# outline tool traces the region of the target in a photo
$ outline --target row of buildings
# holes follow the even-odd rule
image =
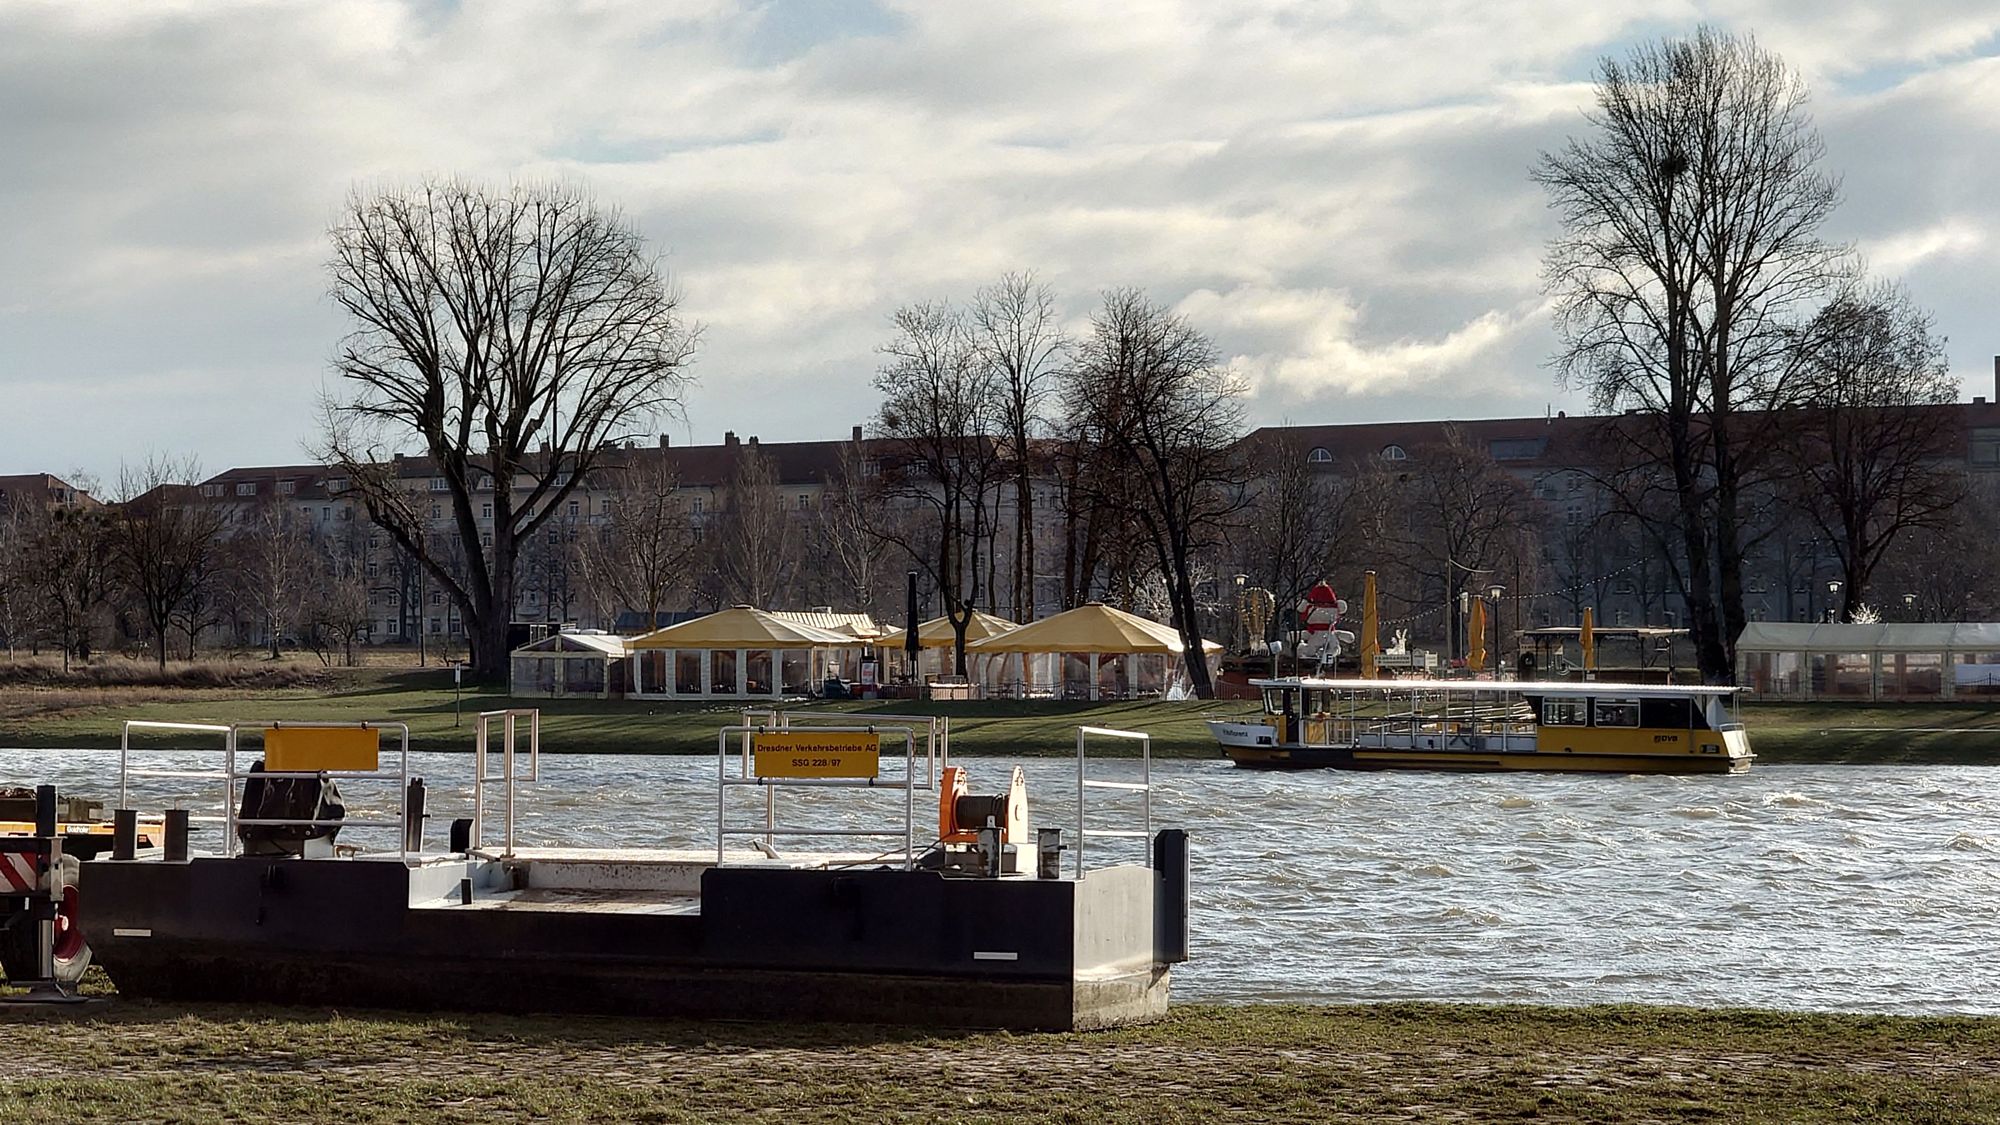
[[[1568,623],[1587,604],[1602,625],[1678,625],[1681,611],[1647,545],[1604,532],[1598,518],[1607,508],[1589,452],[1608,418],[1557,414],[1533,418],[1265,427],[1244,437],[1254,493],[1288,460],[1331,482],[1361,472],[1415,472],[1428,451],[1447,444],[1472,452],[1515,481],[1533,509],[1516,517],[1541,528],[1538,558],[1511,562],[1510,629]],[[830,602],[859,612],[900,610],[901,561],[886,560],[873,580],[827,562],[839,506],[851,503],[852,477],[873,478],[890,450],[856,426],[842,439],[771,443],[730,432],[716,444],[676,445],[665,436],[604,450],[605,466],[660,465],[672,470],[694,539],[729,540],[745,461],[758,461],[762,509],[785,520],[792,556],[782,561],[784,598],[793,607]],[[322,464],[234,467],[199,482],[187,495],[220,512],[225,537],[256,525],[260,513],[282,506],[324,551],[341,551],[367,590],[366,643],[452,638],[462,632],[454,606],[377,526],[344,476]],[[525,551],[515,615],[520,622],[575,622],[596,628],[634,628],[633,606],[612,604],[575,581],[572,543],[608,518],[616,501],[616,474],[603,473],[580,484]],[[1029,620],[1111,591],[1065,588],[1066,513],[1060,473],[1049,472],[1034,480],[1035,583],[1017,592],[1008,577],[1017,520],[1011,486],[995,489],[982,607]],[[1746,609],[1752,621],[1814,621],[1826,615],[1835,568],[1832,549],[1806,530],[1761,535],[1746,562]],[[1965,440],[1957,460],[1972,476],[2000,483],[2000,358],[1996,358],[1996,398],[1938,408]],[[397,457],[392,470],[415,509],[440,537],[458,537],[446,482],[424,458]],[[98,500],[54,475],[0,476],[0,504],[89,506]],[[1261,546],[1246,540],[1210,564],[1212,603],[1228,615],[1230,575],[1255,568]],[[695,611],[746,597],[690,581],[673,608]],[[472,500],[482,539],[491,535],[493,481],[481,480]],[[1412,633],[1453,646],[1437,615],[1410,614]],[[1889,613],[1917,617],[1916,593],[1889,592]],[[1405,596],[1405,606],[1436,605],[1437,591]]]

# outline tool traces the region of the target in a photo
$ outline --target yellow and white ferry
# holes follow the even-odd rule
[[[1729,709],[1736,687],[1615,683],[1285,678],[1251,681],[1263,692],[1264,721],[1208,723],[1227,757],[1243,767],[1500,771],[1512,770],[1683,774],[1744,772],[1754,760],[1746,730]]]

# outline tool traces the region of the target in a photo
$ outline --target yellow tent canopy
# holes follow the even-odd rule
[[[955,644],[955,633],[950,619],[941,616],[922,623],[918,627],[919,646],[925,649],[953,648]],[[975,611],[966,631],[968,646],[973,642],[1001,635],[1021,627],[1014,622],[981,612]],[[899,628],[886,633],[875,639],[874,643],[885,648],[904,649],[905,630]]]
[[[856,637],[781,620],[766,612],[747,606],[740,605],[633,638],[628,643],[629,649],[792,649],[838,647],[853,647],[862,643]]]
[[[1171,627],[1097,603],[1091,603],[968,645],[969,653],[1034,653],[1055,652],[1124,654],[1131,653],[1179,654],[1184,650],[1178,632]],[[1220,651],[1221,645],[1204,641],[1204,651]]]

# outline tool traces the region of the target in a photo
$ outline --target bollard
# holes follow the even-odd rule
[[[138,841],[137,810],[120,808],[113,811],[113,839],[112,860],[128,861],[136,858]]]
[[[164,816],[163,860],[170,862],[187,862],[189,858],[189,811],[183,808],[167,809]]]
[[[1189,961],[1191,900],[1191,872],[1189,839],[1185,829],[1164,829],[1156,834],[1153,846],[1153,867],[1156,874],[1154,924],[1155,960],[1161,963],[1176,963]]]
[[[1058,827],[1043,827],[1037,829],[1037,879],[1061,879],[1061,853],[1064,849],[1061,841],[1062,829]]]
[[[35,835],[53,838],[57,830],[57,791],[55,785],[43,784],[36,787],[36,824]]]
[[[424,780],[419,777],[410,780],[405,797],[404,813],[405,821],[405,838],[403,844],[405,851],[420,854],[422,849],[423,825],[426,813],[426,792]]]

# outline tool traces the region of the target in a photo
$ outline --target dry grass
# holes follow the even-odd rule
[[[868,1027],[351,1012],[115,1001],[101,1010],[64,1018],[0,1012],[0,1117],[20,1121],[331,1122],[456,1121],[843,1122],[1574,1121],[1914,1122],[1995,1121],[2000,1104],[2000,1021],[1614,1007],[1573,1009],[1431,1005],[1179,1007],[1160,1024],[1089,1034],[957,1035]]]

